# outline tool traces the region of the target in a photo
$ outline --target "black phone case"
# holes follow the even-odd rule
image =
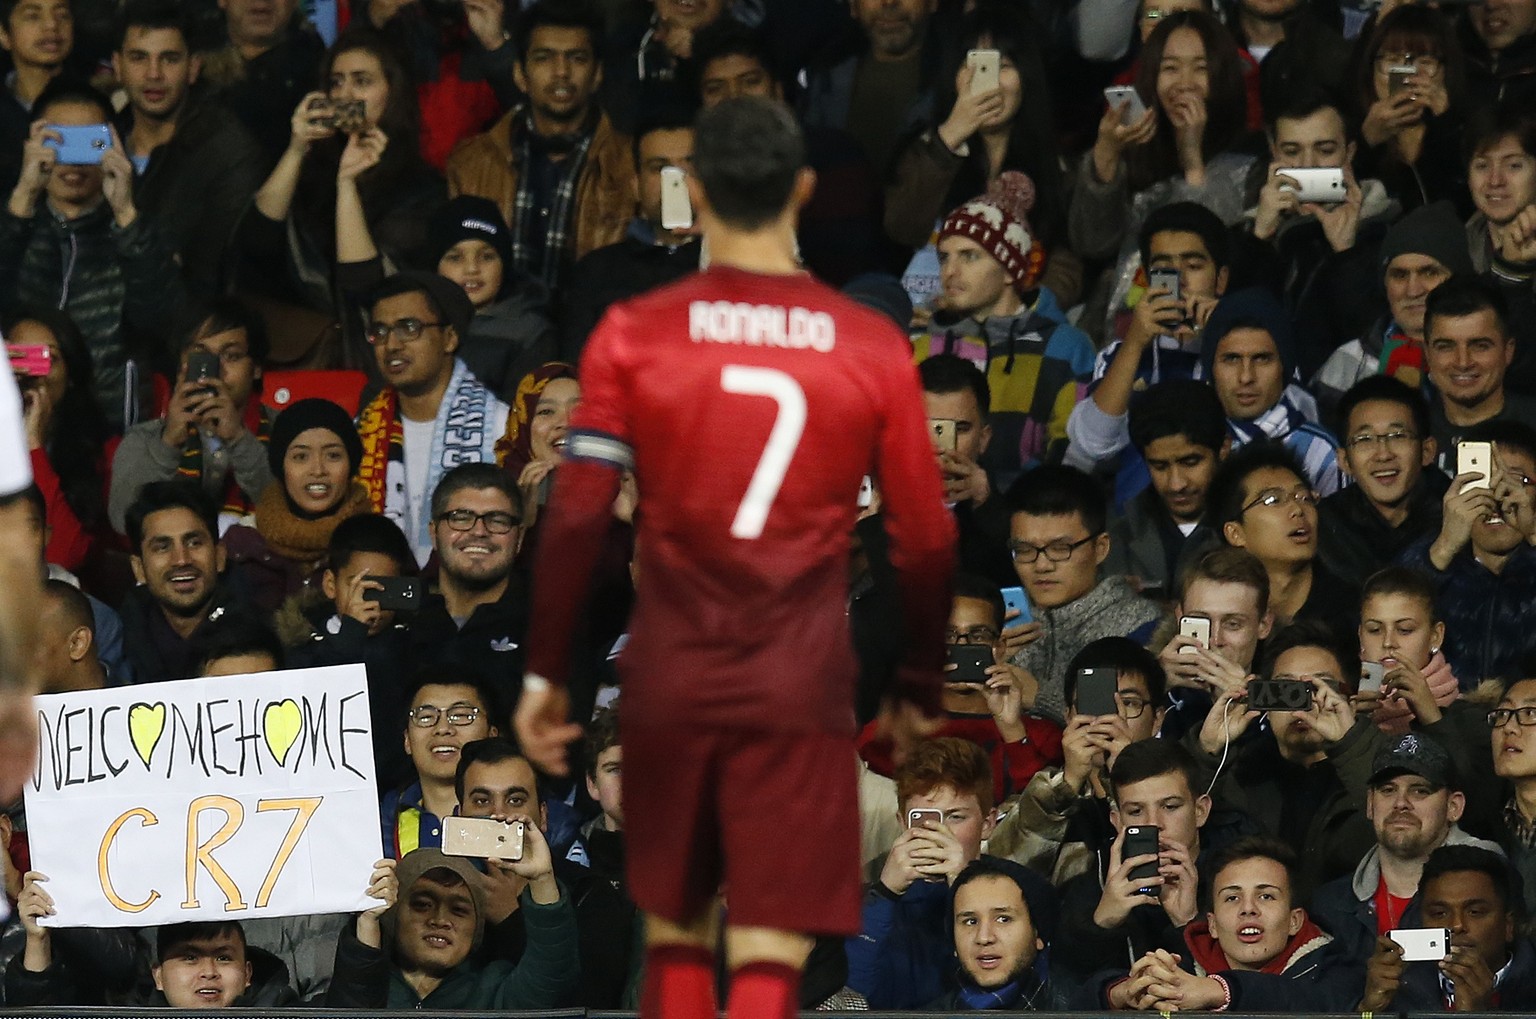
[[[947,651],[947,660],[957,666],[957,670],[944,673],[945,681],[953,683],[981,683],[986,681],[986,669],[995,663],[992,647],[984,645],[949,645]]]

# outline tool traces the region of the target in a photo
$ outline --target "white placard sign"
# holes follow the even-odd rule
[[[44,921],[53,926],[142,926],[184,921],[359,911],[373,903],[364,893],[381,844],[365,669],[360,664],[162,683],[37,697],[39,767],[24,791],[32,866],[46,875],[58,914]]]

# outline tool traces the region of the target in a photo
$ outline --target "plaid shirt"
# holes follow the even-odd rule
[[[1511,797],[1504,809],[1504,820],[1506,828],[1515,842],[1523,848],[1530,849],[1536,846],[1536,822],[1527,822],[1519,809],[1515,799]]]
[[[516,142],[517,160],[523,171],[519,176],[511,228],[514,265],[518,271],[540,278],[551,290],[557,289],[566,266],[566,252],[574,207],[575,190],[593,138],[590,126],[577,136],[562,160],[552,160],[549,146],[536,142],[530,116],[525,111]],[[539,186],[539,181],[553,178],[553,187],[547,190]]]

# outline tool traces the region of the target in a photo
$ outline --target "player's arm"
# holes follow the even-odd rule
[[[944,661],[944,628],[947,624],[950,602],[950,582],[955,560],[956,534],[953,518],[944,506],[941,479],[935,463],[915,367],[905,362],[892,377],[885,418],[878,442],[876,471],[882,498],[882,518],[889,540],[889,559],[898,576],[904,646],[891,693],[892,700],[914,705],[930,718],[939,714]]]

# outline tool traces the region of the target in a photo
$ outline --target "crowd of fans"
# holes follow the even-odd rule
[[[797,230],[805,269],[907,327],[959,544],[942,730],[899,762],[874,723],[901,644],[880,516],[880,476],[860,502],[848,611],[859,660],[859,768],[867,897],[859,936],[818,940],[800,991],[805,1008],[1529,1012],[1536,1001],[1536,696],[1536,0],[1431,5],[1407,0],[967,0],[347,0],[318,28],[292,0],[0,0],[0,42],[11,65],[0,98],[0,324],[21,389],[35,484],[23,498],[49,578],[38,613],[38,663],[50,692],[353,662],[367,666],[380,802],[380,858],[368,912],[107,930],[49,927],[48,860],[29,859],[22,803],[0,812],[8,922],[0,932],[4,1004],[326,1005],[345,1008],[512,1009],[634,1006],[641,958],[624,868],[619,688],[646,479],[623,479],[581,639],[571,702],[587,733],[576,780],[539,775],[506,736],[520,689],[532,563],[580,390],[581,353],[608,306],[708,266],[707,246],[664,195],[689,168],[697,110],[750,94],[795,110],[818,183]],[[443,855],[444,820],[458,815],[521,824],[526,848],[516,862]],[[1394,930],[1445,929],[1443,959],[1407,959]]]

